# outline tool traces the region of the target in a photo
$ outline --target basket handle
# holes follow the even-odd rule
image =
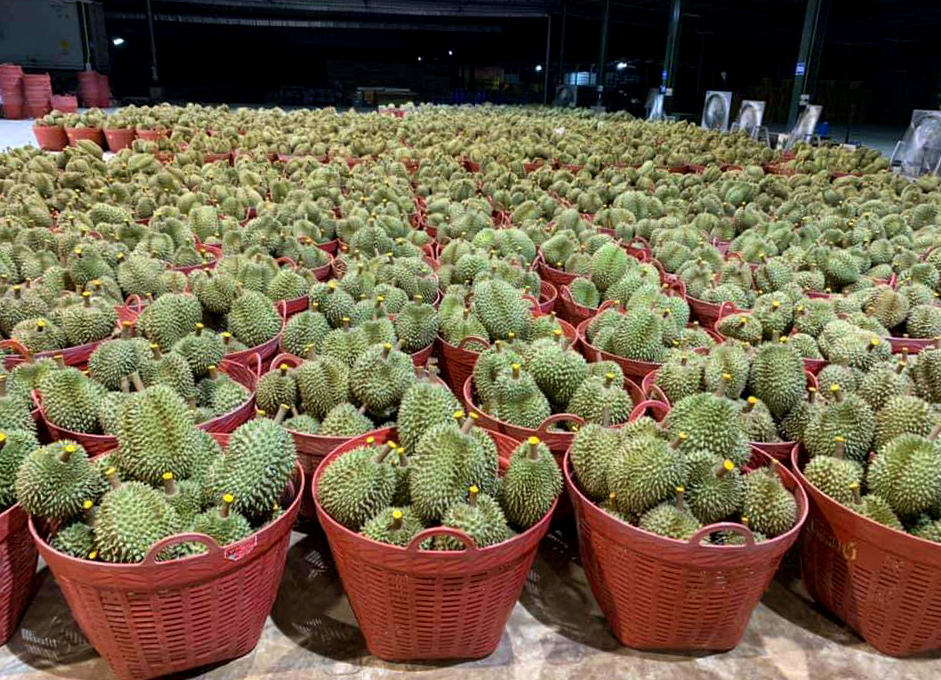
[[[421,544],[425,539],[440,535],[450,536],[460,541],[464,545],[467,552],[474,552],[478,550],[475,542],[472,537],[462,530],[444,526],[439,526],[426,529],[416,534],[406,547],[406,551],[411,552],[415,552],[419,550]]]
[[[276,263],[280,266],[283,265],[288,265],[292,269],[296,270],[297,264],[294,260],[288,257],[284,256],[276,259]]]
[[[302,358],[289,353],[281,353],[272,359],[270,366],[276,369],[282,363],[287,363],[291,368],[295,368],[303,362]],[[259,356],[257,352],[255,356]]]
[[[552,415],[543,421],[536,430],[541,439],[545,439],[549,436],[548,428],[555,423],[564,422],[572,422],[582,428],[585,424],[585,420],[581,417],[575,414],[567,413],[561,413]]]
[[[281,299],[276,306],[282,319],[282,323],[286,323],[288,316],[287,306],[287,302]]]
[[[482,344],[489,348],[491,343],[487,340],[478,336],[467,336],[458,343],[457,348],[462,350],[469,351],[474,351],[472,350],[467,350],[465,345],[471,342],[477,342]]]
[[[139,315],[143,308],[143,301],[139,294],[132,294],[126,298],[124,306],[131,312]]]
[[[651,399],[646,399],[635,406],[629,416],[628,422],[632,422],[643,415],[649,407],[655,411],[661,411],[666,415],[670,408],[667,403]]]
[[[733,302],[725,301],[720,305],[717,319],[716,324],[718,324],[718,320],[720,320],[726,316],[733,314],[738,313],[742,311]]]
[[[33,361],[33,353],[24,345],[16,340],[9,339],[0,341],[0,349],[11,349],[21,356],[25,362],[30,363]]]
[[[660,387],[655,384],[651,384],[645,395],[645,399],[649,401],[656,401],[670,407],[670,401]]]
[[[745,546],[730,546],[733,547],[742,547],[746,548],[755,546],[755,539],[753,534],[750,529],[742,524],[730,522],[723,522],[704,526],[696,532],[688,539],[688,543],[698,546],[705,537],[712,533],[719,531],[729,531],[741,535],[745,540]]]
[[[149,550],[141,564],[151,566],[157,564],[157,556],[166,549],[182,543],[191,542],[197,542],[203,544],[207,549],[209,555],[218,555],[222,554],[223,550],[214,539],[204,534],[191,532],[187,532],[167,537],[153,544]]]
[[[262,371],[262,358],[258,352],[249,353],[245,364],[247,368],[255,374],[257,380],[261,379]],[[254,369],[251,367],[254,361]]]
[[[634,236],[626,243],[622,246],[626,249],[630,249],[635,242],[641,243],[642,250],[647,254],[651,253],[650,252],[650,246],[647,240],[640,236]]]

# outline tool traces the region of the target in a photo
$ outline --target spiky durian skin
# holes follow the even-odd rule
[[[345,453],[332,462],[323,472],[318,485],[318,498],[325,511],[334,519],[348,528],[357,531],[367,521],[381,511],[391,505],[396,488],[396,478],[394,468],[376,460],[381,451],[378,447],[364,446]]]
[[[118,563],[135,563],[143,561],[153,544],[182,530],[183,526],[177,514],[165,500],[162,493],[141,482],[129,481],[110,491],[102,499],[95,518],[94,534],[99,551],[99,558],[104,561]]]
[[[70,440],[61,440],[36,449],[25,457],[16,474],[15,487],[18,501],[29,514],[48,519],[66,519],[80,512],[84,501],[95,500],[104,492],[106,485],[104,479],[90,463],[84,448]],[[63,462],[61,457],[68,446],[75,446],[75,451],[70,454],[67,461]]]
[[[58,531],[50,541],[50,546],[60,552],[79,559],[88,559],[90,555],[97,547],[92,527],[83,521],[75,521]]]
[[[308,352],[308,346],[313,346],[314,351],[319,351],[322,341],[331,329],[324,315],[313,311],[307,310],[290,318],[287,323],[282,337],[281,344],[286,351],[297,356],[306,356]]]
[[[336,329],[328,333],[323,340],[320,347],[320,355],[332,357],[351,367],[369,347],[365,334],[359,327],[351,330],[343,329]]]
[[[192,372],[193,378],[197,380],[208,375],[209,366],[218,366],[223,360],[225,356],[225,347],[220,336],[210,330],[202,330],[200,334],[192,333],[180,339],[173,347],[173,351],[184,357],[187,361]]]
[[[612,380],[609,386],[606,379],[594,378],[586,378],[575,392],[568,404],[568,411],[583,418],[586,422],[601,424],[603,420],[605,407],[607,407],[610,424],[619,424],[627,421],[634,406],[630,396],[621,385],[615,384]]]
[[[485,404],[493,401],[495,390],[495,381],[500,374],[510,370],[513,363],[522,364],[522,359],[518,353],[508,348],[502,343],[495,343],[489,348],[481,352],[472,370],[473,382],[478,395]]]
[[[132,341],[117,339],[103,343],[92,353],[88,364],[91,376],[110,390],[119,389],[121,380],[137,370],[140,363],[140,356],[136,344]]]
[[[737,405],[730,400],[707,393],[700,393],[683,399],[674,404],[665,422],[672,436],[676,437],[685,432],[687,436],[680,446],[681,450],[685,452],[704,450],[723,460],[727,458],[740,467],[746,464],[750,458],[750,453],[744,433],[741,427]]]
[[[15,486],[17,471],[25,458],[40,446],[34,432],[28,430],[12,429],[3,429],[2,449],[0,449],[0,508],[4,509],[16,503],[16,493]]]
[[[382,345],[374,345],[357,359],[350,372],[350,386],[352,394],[361,404],[365,404],[369,410],[375,413],[385,411],[397,405],[407,390],[416,380],[413,363],[408,355],[395,349],[390,350]]]
[[[506,519],[497,501],[487,494],[479,494],[474,505],[469,502],[459,502],[450,507],[444,514],[441,521],[443,526],[458,529],[467,533],[479,548],[497,544],[507,539],[508,531]],[[459,540],[449,536],[439,536],[434,539],[434,550],[463,550],[465,545]]]
[[[909,386],[915,387],[910,377],[905,373],[897,371],[897,365],[893,362],[884,362],[875,366],[861,378],[857,387],[856,394],[865,400],[874,412],[879,411],[890,397],[905,393]]]
[[[187,404],[168,386],[156,385],[133,395],[126,400],[118,422],[118,448],[112,455],[112,461],[122,477],[158,484],[165,472],[170,472],[178,479],[184,479],[189,475],[197,446],[196,429],[187,412]]]
[[[689,481],[686,485],[685,501],[689,511],[703,524],[711,524],[732,516],[740,509],[743,495],[740,471],[736,468],[726,472],[720,477],[718,472],[723,462],[706,452],[700,451],[687,455],[687,464],[690,469]]]
[[[685,508],[678,508],[674,501],[667,500],[650,509],[641,516],[638,525],[642,529],[662,536],[679,540],[687,540],[697,532],[702,526],[695,516]]]
[[[913,529],[911,533],[915,536],[930,541],[941,543],[941,520],[934,520],[926,523]]]
[[[223,546],[239,541],[251,535],[253,531],[250,523],[244,516],[237,512],[229,511],[228,515],[223,518],[218,507],[213,507],[197,515],[192,521],[191,530],[196,533],[204,534],[214,539],[218,545]]]
[[[198,396],[197,390],[190,365],[186,358],[175,351],[171,351],[161,357],[158,361],[154,362],[151,372],[150,379],[151,385],[162,385],[170,388],[182,398],[188,398],[192,396]]]
[[[45,319],[41,319],[44,323],[44,327],[40,330],[36,319],[27,319],[15,325],[10,333],[10,337],[18,341],[34,353],[58,350],[68,346],[65,335],[58,326]]]
[[[225,374],[218,374],[216,379],[206,378],[201,381],[197,387],[197,391],[211,392],[211,398],[206,404],[216,416],[229,413],[243,404],[250,398],[250,391],[240,383]]]
[[[866,478],[868,487],[872,493],[884,498],[900,516],[911,516],[925,511],[941,502],[941,446],[938,442],[913,434],[904,434],[895,438],[880,449],[869,465]]]
[[[750,359],[743,347],[734,343],[723,343],[712,349],[705,360],[703,371],[703,387],[710,392],[715,392],[721,384],[725,383],[725,395],[730,398],[738,398],[744,391],[748,382],[750,370]],[[727,381],[722,377],[726,374],[731,375],[731,381]]]
[[[280,499],[294,472],[296,450],[293,438],[286,430],[272,420],[262,418],[246,422],[233,432],[225,452],[214,461],[212,468],[206,473],[207,485],[211,497],[217,499],[228,493],[233,495],[235,499],[231,509],[250,518],[266,514]]]
[[[497,279],[487,279],[474,284],[473,306],[477,315],[489,334],[490,339],[506,339],[512,331],[519,338],[527,338],[532,318],[528,303],[522,297],[520,291],[507,282]]]
[[[749,442],[775,442],[780,441],[774,419],[767,407],[760,400],[743,409],[740,415],[740,423]]]
[[[896,514],[888,502],[880,496],[873,494],[869,494],[862,497],[860,503],[851,502],[847,503],[848,507],[858,513],[874,521],[899,531],[904,531],[904,527]]]
[[[542,443],[536,445],[537,457],[533,458],[530,452],[531,444],[524,442],[513,452],[500,489],[499,501],[508,522],[521,529],[528,528],[542,519],[552,506],[561,491],[562,485],[562,478],[560,470],[550,450]]]
[[[340,403],[328,411],[321,422],[318,434],[323,436],[342,437],[352,437],[367,433],[375,429],[374,423],[366,416],[358,411],[356,407],[348,403]]]
[[[283,421],[284,427],[289,430],[306,434],[318,434],[320,427],[320,421],[306,414],[301,414]]]
[[[40,382],[39,391],[43,397],[43,410],[47,418],[57,426],[74,432],[93,433],[99,431],[98,412],[98,404],[103,395],[103,388],[89,379],[75,368],[67,368],[48,372]]]
[[[703,360],[697,355],[692,354],[672,358],[665,362],[657,371],[655,383],[671,403],[676,402],[685,397],[696,393],[700,390],[703,372]]]
[[[797,519],[797,504],[792,494],[783,485],[774,467],[759,469],[742,476],[743,495],[742,506],[742,516],[747,516],[754,530],[772,538],[788,531],[793,527]]]
[[[842,401],[831,403],[815,413],[805,428],[803,439],[808,452],[811,457],[818,455],[834,455],[836,451],[835,437],[845,438],[845,454],[846,458],[860,462],[866,461],[875,432],[875,417],[867,403],[857,396],[851,394],[843,397]]]
[[[293,406],[297,400],[297,385],[293,375],[289,372],[282,373],[279,367],[273,367],[273,369],[261,377],[258,382],[256,392],[256,402],[258,407],[270,414],[275,414],[282,404]]]
[[[165,494],[165,499],[177,513],[183,525],[189,525],[198,513],[203,510],[203,500],[204,492],[200,484],[196,481],[188,479],[175,482],[174,494]]]
[[[908,395],[891,396],[876,414],[876,419],[874,441],[874,447],[877,451],[897,436],[905,433],[916,434],[924,436],[928,435],[939,420],[938,412],[935,407],[920,398]]]
[[[281,329],[281,320],[270,300],[262,294],[254,291],[246,291],[233,303],[228,316],[229,331],[248,347],[255,347],[265,343],[278,335]]]
[[[838,458],[826,455],[819,455],[810,460],[804,468],[804,475],[815,487],[838,502],[846,505],[853,501],[854,495],[850,486],[855,483],[862,486],[863,474],[863,467],[855,461]]]
[[[541,390],[552,404],[563,406],[568,404],[573,395],[588,375],[587,363],[582,355],[577,352],[564,349],[561,343],[554,339],[546,339],[533,343],[525,365]]]
[[[661,439],[646,435],[637,437],[626,443],[609,461],[606,478],[609,491],[616,494],[616,506],[623,512],[641,513],[671,496],[677,487],[686,483],[688,471],[683,455]]]
[[[409,488],[413,509],[427,521],[439,521],[447,509],[456,503],[463,502],[468,496],[468,489],[474,484],[485,493],[496,489],[497,463],[493,451],[484,446],[482,439],[472,433],[461,432],[455,425],[450,423],[433,426],[421,437],[410,463]]]
[[[426,347],[432,343],[437,335],[440,325],[437,313],[434,307],[428,303],[408,302],[396,316],[394,326],[396,335],[402,343],[402,349],[407,352],[416,352]]]
[[[32,432],[36,432],[36,424],[30,411],[31,402],[22,394],[9,394],[8,396],[0,397],[0,427],[20,429],[27,430]]]
[[[361,532],[366,537],[376,541],[402,547],[407,546],[415,536],[426,527],[419,516],[408,505],[399,507],[389,507],[380,511],[363,525]],[[402,513],[401,524],[396,530],[393,514],[396,510]]]
[[[496,417],[507,422],[532,429],[538,428],[551,414],[551,406],[547,398],[539,389],[531,375],[522,371],[516,376],[511,372],[504,371],[495,379],[493,387],[493,402],[491,406]]]
[[[171,293],[162,295],[145,308],[138,319],[137,328],[143,332],[146,337],[166,351],[170,350],[177,341],[189,334],[202,319],[202,310],[198,300],[192,295]]]
[[[785,415],[800,401],[803,395],[806,381],[803,362],[799,354],[789,345],[778,343],[760,345],[752,362],[750,381],[752,393],[766,404],[771,413],[778,417]]]
[[[453,413],[462,407],[451,391],[444,385],[427,382],[418,382],[410,387],[405,393],[399,405],[397,416],[398,435],[400,442],[407,451],[413,452],[424,433],[434,425],[445,424],[453,422]]]
[[[295,299],[303,296],[307,293],[308,285],[306,279],[295,271],[288,269],[283,269],[271,279],[265,292],[266,296],[270,299],[274,301]]]
[[[611,458],[615,455],[620,442],[617,431],[596,424],[587,424],[576,433],[569,451],[569,457],[580,485],[584,492],[595,501],[602,501],[608,499],[607,470]]]

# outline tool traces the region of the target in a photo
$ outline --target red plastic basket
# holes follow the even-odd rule
[[[598,308],[592,308],[584,306],[576,302],[572,299],[569,285],[566,285],[561,288],[559,299],[560,317],[572,324],[576,326],[593,317],[598,313]]]
[[[82,369],[87,368],[87,362],[91,355],[104,340],[54,351],[33,353],[16,340],[8,339],[0,341],[0,349],[12,350],[17,353],[3,356],[4,364],[8,371],[13,369],[16,365],[32,359],[53,358],[57,355],[63,355],[66,365]]]
[[[5,644],[14,633],[22,615],[33,594],[33,581],[37,565],[38,554],[28,529],[28,517],[20,505],[17,504],[0,513],[0,644]]]
[[[363,435],[334,450],[315,471],[311,492],[346,592],[371,654],[390,661],[486,658],[496,649],[503,635],[507,620],[522,591],[539,543],[549,526],[556,503],[541,521],[522,533],[502,543],[484,548],[475,548],[470,538],[461,531],[441,527],[420,532],[407,549],[373,541],[340,525],[324,511],[317,501],[317,483],[325,470],[338,456],[366,442]],[[462,551],[427,551],[418,549],[419,544],[430,535],[452,535],[468,546]],[[490,432],[501,457],[501,469],[518,443],[508,437]],[[397,436],[395,429],[383,429],[371,434],[379,444]]]
[[[109,129],[105,128],[103,131],[109,150],[115,152],[125,148],[129,148],[136,137],[136,131],[132,128],[121,128]]]
[[[578,276],[550,266],[545,262],[544,258],[541,254],[537,260],[537,266],[539,274],[542,279],[551,283],[558,289],[568,284]]]
[[[785,486],[794,492],[798,506],[798,521],[790,531],[762,543],[740,546],[700,545],[701,540],[713,531],[730,530],[746,534],[746,543],[752,537],[741,524],[721,523],[704,527],[687,541],[669,539],[645,531],[614,518],[585,497],[579,489],[567,453],[563,467],[566,487],[576,513],[581,561],[591,588],[617,638],[625,646],[648,650],[728,650],[736,646],[743,635],[749,619],[775,573],[782,557],[795,541],[807,516],[808,506],[806,495],[793,476],[782,465],[774,465]],[[753,448],[752,467],[774,464],[772,458]]]
[[[45,535],[30,519],[29,530],[84,634],[121,680],[144,680],[179,672],[243,656],[255,647],[278,591],[290,541],[291,528],[297,516],[304,490],[303,476],[298,467],[293,484],[294,497],[282,516],[242,541],[221,547],[203,534],[182,534],[157,542],[141,564],[111,564],[75,559],[50,548]],[[207,545],[208,553],[168,562],[156,562],[155,555],[173,544],[196,540]]]
[[[225,359],[233,362],[242,364],[247,366],[256,354],[260,357],[263,363],[262,372],[277,351],[284,329],[287,319],[287,314],[286,305],[283,301],[276,304],[282,319],[282,323],[281,328],[278,334],[268,341],[260,345],[242,351],[230,353],[225,356]]]
[[[621,367],[625,377],[635,381],[642,381],[650,373],[658,369],[661,365],[660,363],[640,361],[629,359],[603,351],[589,343],[587,339],[587,328],[594,317],[582,321],[578,326],[577,331],[578,338],[582,348],[582,353],[591,361],[611,360],[615,362]]]
[[[60,151],[70,144],[64,128],[60,126],[41,126],[33,125],[33,131],[38,145],[42,150],[56,151]]]
[[[795,446],[792,452],[792,469],[809,496],[810,514],[799,546],[803,580],[810,594],[825,608],[855,631],[867,642],[882,653],[900,657],[941,649],[941,545],[890,528],[863,517],[835,501],[814,487],[801,473],[807,457],[802,446]]]
[[[75,146],[81,140],[88,140],[93,142],[103,149],[106,147],[105,137],[101,129],[97,128],[64,128],[69,141],[69,146]]]

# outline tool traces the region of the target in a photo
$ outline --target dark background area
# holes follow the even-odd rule
[[[563,0],[433,2],[429,0],[335,0],[321,3],[296,0],[152,0],[160,84],[167,99],[211,102],[351,105],[358,86],[407,87],[417,100],[456,103],[466,101],[543,102],[544,73],[535,69],[545,61],[547,13],[552,17],[548,98],[551,103],[561,72],[597,71],[601,0],[565,0],[564,66],[559,63],[563,17]],[[936,37],[941,26],[941,1],[831,0],[814,102],[824,104],[824,119],[841,124],[852,115],[855,123],[906,124],[912,108],[938,108],[941,89],[941,54]],[[787,116],[806,0],[684,0],[674,110],[697,118],[707,89],[731,90],[736,97],[767,100],[766,121],[782,122]],[[641,108],[649,88],[659,85],[668,25],[669,0],[613,1],[611,6],[605,103],[610,108]],[[150,50],[144,0],[105,0],[107,36],[125,38],[122,46],[109,45],[112,89],[117,97],[147,97],[151,91]],[[579,89],[579,105],[595,104],[594,86]]]

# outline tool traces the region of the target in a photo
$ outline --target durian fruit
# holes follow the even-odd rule
[[[698,392],[702,381],[704,362],[700,355],[684,352],[678,356],[672,357],[664,362],[657,371],[655,383],[672,403]]]
[[[354,312],[355,302],[351,295],[338,286],[334,279],[324,284],[315,284],[310,291],[310,305],[317,303],[320,310],[333,328],[339,328],[344,317],[351,318]]]
[[[844,395],[839,384],[834,384],[828,389],[834,400],[814,414],[804,429],[803,439],[810,458],[819,455],[834,455],[836,437],[844,437],[845,450],[846,458],[863,463],[868,455],[875,431],[875,417],[867,403],[855,394]]]
[[[388,344],[373,346],[357,359],[350,372],[350,386],[353,397],[374,413],[383,413],[398,405],[406,391],[416,382],[414,367],[410,356]]]
[[[566,406],[588,375],[587,363],[582,355],[568,348],[561,329],[556,329],[552,339],[546,339],[534,342],[528,354],[526,367],[543,393],[551,403],[559,407]]]
[[[61,329],[65,336],[65,346],[76,346],[98,341],[107,338],[114,331],[117,320],[117,315],[113,306],[105,303],[92,305],[92,294],[88,291],[83,291],[82,296],[83,301],[78,304],[73,304],[63,309],[59,315]]]
[[[407,546],[417,534],[426,528],[420,517],[409,506],[386,508],[380,511],[363,525],[361,533],[368,538],[380,542],[403,547]]]
[[[194,423],[188,416],[186,402],[168,386],[156,385],[131,396],[125,402],[119,417],[117,438],[120,446],[111,454],[111,461],[123,478],[133,479],[159,485],[165,472],[171,472],[177,478],[186,478],[189,474],[196,456],[198,443]]]
[[[177,513],[182,523],[188,526],[202,509],[202,489],[198,483],[190,480],[177,481],[172,472],[165,472],[162,477],[165,499]]]
[[[506,339],[512,331],[518,338],[527,338],[532,321],[532,315],[528,304],[519,291],[510,284],[500,279],[485,279],[475,283],[473,290],[473,308],[489,335],[490,339]]]
[[[198,380],[206,376],[210,365],[219,365],[225,357],[225,347],[220,337],[215,333],[205,329],[204,323],[196,323],[195,332],[187,335],[174,344],[173,351],[184,357],[188,362],[194,379]]]
[[[619,424],[627,421],[633,408],[633,403],[629,394],[623,389],[622,384],[616,384],[616,373],[608,373],[603,379],[595,378],[588,378],[584,380],[575,392],[568,406],[568,411],[583,418],[587,423],[601,423],[606,409],[610,424]]]
[[[746,400],[746,404],[740,411],[740,422],[749,442],[776,442],[780,440],[774,418],[766,406],[756,396],[749,396]]]
[[[180,532],[183,526],[177,514],[164,498],[161,492],[142,482],[130,481],[120,483],[102,497],[95,519],[94,535],[98,550],[98,556],[102,561],[118,563],[135,563],[143,561],[153,545],[160,540]]]
[[[171,388],[176,394],[185,399],[197,396],[197,389],[190,364],[182,355],[174,351],[163,354],[157,344],[151,344],[152,362],[148,370],[150,374],[149,381],[151,385],[161,385]]]
[[[928,437],[912,434],[902,434],[883,446],[869,464],[866,477],[866,482],[870,492],[886,500],[898,515],[908,517],[927,511],[941,503],[941,445],[937,440],[939,428],[935,428]]]
[[[324,510],[334,519],[348,528],[357,531],[367,522],[392,504],[396,488],[396,476],[393,466],[384,463],[385,458],[395,449],[391,446],[376,447],[374,438],[370,437],[365,445],[343,454],[326,467],[320,479],[318,490],[318,498]]]
[[[309,352],[306,348],[310,346],[314,349],[319,351],[322,342],[331,329],[329,324],[324,315],[313,309],[309,309],[290,318],[287,323],[282,337],[281,344],[286,351],[297,356],[304,356]]]
[[[618,508],[621,512],[639,514],[667,499],[677,486],[686,485],[688,472],[687,465],[680,448],[688,439],[686,432],[680,432],[672,443],[651,435],[640,435],[626,442],[610,459],[607,470],[606,479],[609,492],[616,494]]]
[[[684,432],[686,436],[681,443],[683,452],[705,450],[720,459],[730,459],[738,466],[744,466],[750,459],[750,452],[744,432],[742,428],[737,403],[722,396],[725,386],[732,382],[731,374],[725,373],[716,394],[699,393],[683,399],[673,405],[665,421],[666,426],[671,433]]]
[[[233,302],[227,318],[229,330],[237,339],[249,347],[256,347],[265,343],[278,335],[282,326],[282,320],[272,304],[270,299],[261,293],[254,291],[246,291]]]
[[[259,408],[270,413],[276,413],[281,404],[294,405],[297,401],[297,384],[288,364],[283,363],[275,370],[270,371],[259,379],[256,391],[256,403]]]
[[[536,429],[551,415],[551,406],[531,375],[522,371],[519,364],[511,364],[511,371],[501,373],[494,382],[494,394],[491,406],[496,418],[525,428]]]
[[[247,388],[226,374],[218,371],[215,365],[209,365],[208,370],[208,377],[200,381],[196,387],[198,402],[210,408],[214,415],[220,415],[228,413],[239,407],[249,399],[250,394]]]
[[[343,317],[340,328],[334,330],[327,334],[321,343],[320,352],[323,356],[328,356],[338,359],[348,366],[352,367],[354,363],[358,360],[369,347],[369,343],[362,328],[350,328],[350,317]]]
[[[292,372],[297,384],[299,395],[304,411],[321,420],[331,409],[346,402],[349,397],[349,369],[346,364],[332,357],[318,356],[305,361]]]
[[[850,501],[846,503],[849,508],[869,519],[899,531],[904,531],[904,526],[887,501],[878,495],[872,494],[861,496],[859,482],[854,482],[849,485]]]
[[[471,431],[473,418],[463,418],[464,413],[456,412],[454,416],[456,422],[432,426],[420,439],[410,463],[409,488],[413,509],[426,521],[440,521],[449,507],[466,500],[468,486],[476,485],[485,491],[497,492],[497,458],[495,450],[485,445],[480,437]],[[456,423],[462,419],[463,423],[459,428]]]
[[[710,392],[716,392],[721,386],[725,396],[731,399],[738,398],[742,395],[748,383],[750,372],[750,359],[742,344],[731,342],[725,342],[711,349],[705,360],[703,368],[703,387]]]
[[[497,501],[487,494],[482,494],[475,484],[468,488],[466,501],[456,503],[447,509],[441,520],[442,526],[461,530],[471,538],[476,547],[481,548],[500,543],[508,538],[508,529],[506,519]],[[434,550],[463,550],[465,545],[459,540],[450,536],[439,536],[434,539]]]
[[[248,520],[242,515],[231,508],[235,499],[231,494],[223,494],[221,505],[209,509],[195,516],[192,522],[192,532],[208,535],[220,546],[225,546],[248,537],[252,534],[252,527]]]
[[[676,498],[672,501],[665,501],[645,512],[640,518],[638,525],[641,529],[669,538],[685,541],[692,537],[702,526],[695,516],[685,507],[684,498],[685,489],[682,485],[675,488]]]
[[[569,458],[582,490],[592,499],[599,502],[609,497],[607,482],[607,469],[611,459],[616,453],[620,443],[618,433],[609,427],[603,416],[601,424],[587,424],[575,434],[569,452]]]
[[[823,455],[816,456],[808,462],[803,471],[806,478],[818,489],[838,502],[844,504],[849,504],[853,501],[852,484],[858,485],[862,482],[863,474],[863,467],[858,462],[845,459],[844,455],[845,445],[845,438],[839,435],[835,440],[835,451],[833,456]]]
[[[230,492],[234,497],[233,510],[250,518],[266,515],[279,501],[293,475],[297,456],[293,437],[279,424],[285,415],[283,408],[277,419],[256,418],[241,425],[231,435],[227,448],[214,462],[206,474],[206,487],[210,498],[220,498]]]
[[[86,499],[83,503],[84,518],[76,520],[58,530],[50,541],[50,546],[57,551],[79,559],[92,559],[92,556],[97,556],[97,546],[92,525],[94,521],[94,502]]]
[[[40,446],[34,432],[28,430],[14,429],[6,429],[0,432],[0,509],[5,509],[17,502],[15,483],[18,469],[26,457]]]
[[[914,389],[914,384],[905,369],[909,362],[904,357],[896,361],[883,362],[875,366],[862,377],[857,386],[856,393],[867,402],[873,412],[878,412],[890,397],[904,394],[910,389]]]
[[[397,313],[394,323],[396,337],[401,341],[403,351],[410,353],[416,352],[429,346],[434,340],[438,333],[439,323],[437,312],[433,306],[423,301],[420,294],[415,301],[409,302]]]
[[[941,520],[931,520],[912,529],[911,533],[916,537],[935,542],[941,543]]]
[[[105,490],[105,485],[101,476],[91,464],[83,447],[69,440],[60,440],[46,446],[36,448],[25,457],[16,474],[15,487],[17,499],[27,513],[41,518],[65,520],[82,511],[84,501],[97,499]]]
[[[526,529],[540,521],[550,509],[561,491],[562,485],[562,477],[557,463],[548,447],[540,441],[538,437],[531,437],[511,454],[510,463],[504,475],[498,499],[508,522],[521,529]]]
[[[936,407],[917,397],[909,395],[900,395],[890,397],[876,414],[875,421],[874,449],[878,451],[886,444],[899,435],[906,433],[927,436],[939,421],[939,415]]]
[[[689,510],[702,524],[712,524],[731,516],[739,510],[742,500],[742,487],[740,473],[731,460],[727,459],[716,465],[716,459],[709,454],[702,452],[686,457],[690,472],[686,495]]]
[[[44,318],[25,320],[14,326],[10,333],[11,339],[18,341],[33,353],[46,352],[62,349],[68,345],[65,335],[58,326]]]
[[[134,340],[131,336],[130,324],[122,327],[122,338],[108,341],[101,344],[90,356],[88,365],[91,377],[109,389],[114,390],[119,389],[122,378],[128,378],[133,373],[140,370],[142,362],[150,360],[148,356],[143,351],[148,345],[147,341],[143,339]]]
[[[797,520],[797,504],[793,496],[783,485],[774,466],[755,470],[742,477],[743,494],[742,507],[742,515],[749,517],[753,529],[770,538],[783,534],[792,528]]]
[[[752,394],[757,397],[766,405],[773,415],[780,418],[789,412],[803,397],[806,381],[803,362],[797,351],[786,343],[766,343],[759,347],[752,361],[750,380],[750,389]]]
[[[522,365],[522,359],[516,351],[507,347],[507,343],[502,340],[495,340],[491,346],[480,354],[472,370],[474,387],[483,404],[488,404],[493,401],[495,392],[494,386],[497,378],[500,374],[510,370],[513,363]]]
[[[365,414],[366,406],[364,405],[358,408],[351,404],[345,402],[337,405],[328,411],[321,422],[318,434],[322,436],[341,437],[352,437],[364,434],[375,429],[375,425]]]
[[[49,372],[40,380],[39,391],[43,398],[43,410],[49,421],[61,428],[75,432],[96,433],[100,431],[98,416],[98,405],[105,391],[101,385],[90,380],[80,371],[74,368],[65,368]]]
[[[137,321],[137,329],[153,342],[159,345],[161,349],[168,351],[178,341],[190,333],[202,319],[202,309],[198,301],[194,296],[186,294],[168,293],[160,296],[144,309]]]
[[[307,414],[300,414],[284,420],[283,425],[285,428],[293,432],[299,432],[305,434],[318,434],[320,427],[320,421]]]
[[[414,451],[425,432],[433,426],[453,422],[452,414],[460,408],[460,404],[451,391],[442,384],[421,380],[409,388],[405,393],[399,405],[397,416],[398,437],[407,451]]]
[[[27,393],[21,392],[8,391],[7,386],[9,376],[5,374],[0,374],[0,427],[25,430],[36,433],[36,424],[30,412],[31,400],[27,398]]]

